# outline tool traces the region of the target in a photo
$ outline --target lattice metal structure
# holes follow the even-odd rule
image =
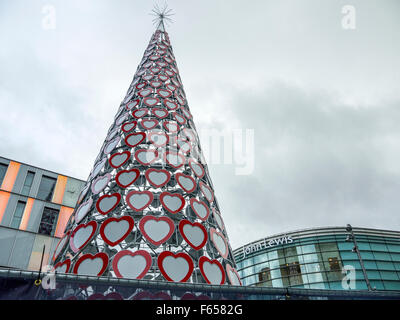
[[[125,97],[119,108],[85,186],[80,194],[77,205],[67,225],[64,236],[56,247],[52,260],[56,272],[116,277],[131,279],[144,279],[199,283],[241,285],[224,224],[207,167],[203,157],[198,135],[193,121],[168,35],[161,17]]]

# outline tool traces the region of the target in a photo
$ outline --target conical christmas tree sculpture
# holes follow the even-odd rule
[[[164,28],[162,15],[158,26],[152,37],[127,93],[115,117],[86,184],[79,197],[77,206],[66,227],[65,234],[56,247],[53,258],[53,264],[56,272],[135,279],[145,279],[200,283],[241,285],[223,221],[221,217],[211,181],[202,153],[168,35]]]

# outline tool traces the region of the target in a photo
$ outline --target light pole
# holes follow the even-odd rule
[[[354,245],[352,252],[356,252],[358,256],[359,261],[362,269],[365,280],[369,291],[373,291],[372,290],[366,271],[361,255],[359,250],[355,236],[351,225],[347,223],[346,230],[349,233],[345,241],[348,242],[353,241]]]

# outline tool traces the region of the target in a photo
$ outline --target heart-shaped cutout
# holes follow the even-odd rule
[[[136,133],[132,133],[126,136],[125,141],[126,145],[127,145],[130,147],[134,147],[140,144],[145,140],[146,136],[147,135],[143,132],[134,132]]]
[[[111,179],[111,176],[108,172],[106,175],[100,176],[93,180],[91,187],[92,192],[93,194],[97,194],[101,192],[108,184]]]
[[[213,202],[214,198],[214,194],[213,191],[210,186],[206,185],[204,182],[200,181],[199,186],[202,193],[205,197],[210,203]]]
[[[184,173],[177,173],[176,175],[176,179],[178,183],[182,188],[185,192],[190,193],[194,191],[196,187],[196,183],[194,179],[191,176],[183,174]]]
[[[182,107],[180,109],[184,116],[188,119],[192,119],[192,115],[191,114],[186,108]]]
[[[150,60],[155,61],[161,58],[160,57],[160,56],[157,55],[153,55],[149,57]]]
[[[97,200],[96,205],[97,211],[102,214],[105,215],[115,209],[120,202],[122,196],[118,193],[112,193],[114,194],[107,195],[107,194],[102,196]]]
[[[160,130],[156,130],[158,131],[149,132],[147,136],[148,140],[149,141],[156,147],[162,147],[167,145],[169,140],[169,138],[167,134]]]
[[[167,66],[168,64],[166,62],[162,61],[158,61],[157,64],[158,66],[162,68]]]
[[[108,154],[115,149],[118,144],[120,141],[121,137],[119,136],[115,138],[108,143],[106,145],[104,149],[104,154]]]
[[[177,193],[162,192],[160,195],[160,200],[164,208],[170,212],[170,213],[175,214],[182,210],[185,204],[185,200],[181,194]]]
[[[154,76],[155,75],[149,74],[144,76],[143,75],[143,80],[150,81]],[[148,68],[147,66],[146,68]],[[151,66],[151,63],[150,64]]]
[[[137,121],[134,121],[126,123],[122,126],[122,131],[126,133],[136,128],[137,124]]]
[[[140,91],[139,91],[138,95],[144,98],[145,97],[149,96],[153,91],[152,88],[149,87],[144,89]]]
[[[110,166],[114,168],[118,168],[125,164],[129,159],[131,157],[131,153],[128,151],[122,151],[124,152],[119,152],[115,153],[110,157],[109,162]]]
[[[151,256],[147,251],[143,250],[139,250],[132,252],[128,250],[122,250],[117,253],[114,257],[112,263],[113,270],[118,278],[135,279],[142,279],[146,275],[150,268],[152,264],[152,260]]]
[[[86,246],[93,237],[95,233],[97,230],[97,225],[96,221],[91,221],[85,224],[81,224],[76,227],[71,234],[70,240],[69,244],[71,249],[74,253],[76,253]]]
[[[206,243],[208,239],[207,231],[203,225],[197,222],[192,223],[188,220],[181,220],[179,224],[179,229],[180,233],[184,239],[192,248],[196,250],[200,250]]]
[[[79,223],[88,213],[93,203],[93,199],[91,197],[90,199],[80,205],[75,214],[75,219],[76,223]]]
[[[159,121],[155,119],[149,118],[145,118],[143,119],[142,120],[141,125],[144,129],[149,130],[150,130],[156,127],[159,123]]]
[[[172,82],[176,87],[180,87],[181,85],[177,79],[173,78],[172,78],[171,82],[172,80]]]
[[[165,109],[157,108],[153,108],[152,110],[152,114],[156,116],[157,118],[162,119],[166,118],[169,114],[167,110]]]
[[[164,159],[166,162],[167,163],[174,168],[177,169],[181,167],[185,164],[185,158],[182,154],[171,151],[167,151],[164,155]]]
[[[67,260],[58,263],[54,265],[54,272],[57,273],[61,273],[66,274],[70,270],[71,264],[71,260],[69,259],[65,259]]]
[[[155,246],[158,246],[167,241],[172,235],[175,229],[175,226],[172,220],[166,216],[158,217],[147,215],[140,220],[139,224],[139,228],[142,234],[149,242]]]
[[[163,82],[161,81],[154,81],[150,82],[150,85],[155,88],[158,88],[162,86]]]
[[[186,123],[186,119],[181,115],[175,112],[172,113],[172,114],[174,118],[178,123],[182,125]]]
[[[168,251],[162,251],[158,257],[157,262],[159,269],[166,280],[174,282],[186,282],[190,277],[193,271],[194,267],[193,261],[189,255],[185,253],[175,253]]]
[[[138,179],[140,175],[140,171],[137,169],[135,168],[131,170],[123,170],[118,172],[115,178],[117,184],[122,188],[126,188],[132,184]]]
[[[189,159],[189,165],[190,167],[198,178],[202,178],[204,176],[205,172],[203,166],[198,162],[193,159]]]
[[[173,62],[171,58],[169,57],[164,57],[164,59],[167,63],[171,64]]]
[[[138,89],[139,90],[144,88],[147,84],[146,82],[141,82],[143,83],[140,83],[136,85],[136,89]]]
[[[169,78],[169,77],[165,75],[159,75],[158,78],[159,79],[164,82],[170,79]]]
[[[136,118],[137,119],[141,118],[148,114],[148,109],[146,108],[140,108],[142,109],[138,109],[132,112],[132,116]]]
[[[163,102],[166,107],[171,110],[176,110],[178,108],[178,104],[173,101],[172,101],[168,99],[164,99]]]
[[[149,70],[154,74],[156,74],[160,72],[161,70],[161,68],[157,67],[153,67]]]
[[[167,183],[169,182],[171,175],[167,170],[162,169],[158,170],[154,168],[152,168],[146,170],[145,175],[148,182],[153,186],[157,188],[159,188],[163,186]]]
[[[170,76],[168,77],[173,77],[175,74],[172,70],[166,69],[165,70],[166,75]]]
[[[176,122],[172,121],[164,121],[163,124],[164,128],[169,132],[171,133],[175,133],[178,132],[179,128],[179,126]]]
[[[220,230],[224,230],[225,229],[224,226],[223,220],[219,212],[214,208],[211,210],[213,211],[213,215],[214,219],[216,222]]]
[[[226,266],[226,273],[228,277],[229,281],[232,285],[241,286],[242,286],[242,283],[239,275],[236,269],[231,266],[231,265],[227,263]]]
[[[225,273],[223,268],[221,264],[218,260],[212,260],[204,256],[202,256],[199,260],[199,267],[200,271],[203,276],[204,280],[209,284],[217,285],[221,285],[225,283]]]
[[[223,258],[226,259],[229,253],[228,245],[226,240],[222,233],[217,231],[215,228],[211,227],[210,230],[210,238],[214,245],[214,246]]]
[[[128,216],[123,216],[119,218],[112,217],[105,220],[102,224],[100,228],[100,234],[103,240],[110,246],[114,246],[123,241],[129,234],[133,229],[134,225],[134,221],[132,217]]]
[[[143,100],[144,104],[150,107],[152,107],[158,104],[161,101],[158,98],[148,97]]]
[[[152,164],[156,161],[158,160],[158,152],[157,150],[149,149],[140,149],[135,152],[135,157],[137,161],[143,165],[148,165]]]
[[[109,259],[106,253],[101,252],[94,255],[90,254],[85,254],[79,258],[75,264],[73,269],[73,273],[79,275],[100,276],[104,273],[108,266],[108,261]]]
[[[129,207],[133,210],[137,212],[143,211],[144,209],[150,205],[154,198],[153,194],[149,191],[130,191],[126,196],[125,200]]]
[[[107,157],[104,157],[100,162],[96,163],[96,164],[90,176],[92,177],[90,178],[95,178],[98,174],[103,168],[105,164],[107,161]]]
[[[206,221],[208,219],[209,215],[209,209],[207,205],[206,205],[204,201],[200,201],[195,199],[196,198],[192,198],[191,200],[190,198],[190,205],[195,214],[199,217],[198,218],[202,220],[202,221]]]
[[[167,84],[166,87],[167,89],[171,91],[175,91],[176,90],[176,86],[175,86],[171,84]]]
[[[177,97],[176,95],[176,98],[179,104],[183,106],[184,104],[185,106],[185,101],[182,97],[178,95]]]
[[[159,95],[163,98],[169,98],[172,94],[172,92],[168,90],[164,89],[158,89],[157,91],[158,95]]]
[[[137,100],[134,100],[130,102],[126,105],[126,109],[129,111],[130,111],[139,105],[140,100],[139,99],[135,99]]]

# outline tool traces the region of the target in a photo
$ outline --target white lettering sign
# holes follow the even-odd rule
[[[261,242],[255,243],[243,248],[243,258],[247,255],[254,252],[258,251],[264,248],[265,249],[279,245],[293,243],[293,239],[289,236],[284,236],[284,237],[273,239],[267,242],[266,238]]]

